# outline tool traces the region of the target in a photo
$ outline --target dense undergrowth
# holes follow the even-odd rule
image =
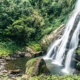
[[[76,75],[69,75],[61,76],[57,76],[53,75],[47,76],[39,75],[41,76],[36,77],[38,76],[33,77],[29,79],[26,80],[80,80],[80,77]]]
[[[16,77],[16,80],[80,80],[80,76],[74,75],[67,75],[61,76],[49,75],[50,76],[38,75],[40,76],[36,76],[25,79],[21,77]],[[4,75],[3,77],[0,77],[0,79],[5,80],[9,80],[8,76]]]
[[[7,55],[12,54],[17,50],[18,50],[22,49],[22,46],[16,45],[13,41],[11,42],[0,42],[0,55],[2,55],[4,57],[9,56]]]
[[[8,53],[12,53],[16,50],[20,48],[25,46],[26,45],[32,47],[34,46],[32,45],[35,45],[34,49],[35,51],[38,50],[38,51],[41,50],[40,43],[41,38],[45,35],[51,33],[51,31],[55,30],[60,24],[65,23],[66,23],[69,17],[69,13],[70,15],[73,10],[75,5],[76,0],[0,0],[0,54],[5,55],[10,54]]]

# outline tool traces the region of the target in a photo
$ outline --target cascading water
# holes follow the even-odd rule
[[[57,40],[50,46],[46,56],[45,55],[44,59],[51,59],[51,57],[50,57],[53,50],[56,54],[56,47],[61,41],[61,39],[59,39]],[[54,56],[54,55],[53,54],[53,56]]]
[[[65,63],[65,68],[61,70],[65,73],[69,73],[70,71],[70,69],[71,57],[74,52],[74,49],[70,49],[67,55]]]
[[[46,57],[45,55],[44,59],[48,59],[52,58],[53,60],[52,62],[53,64],[62,65],[63,59],[65,54],[66,57],[65,62],[65,67],[62,71],[66,72],[67,73],[68,73],[70,69],[70,65],[72,56],[75,52],[76,49],[78,45],[78,43],[79,39],[78,41],[79,32],[80,28],[79,30],[80,26],[80,22],[79,21],[80,19],[79,19],[80,17],[80,8],[79,10],[80,6],[80,0],[77,0],[77,3],[73,14],[69,20],[67,24],[64,32],[61,38],[55,41],[50,47],[48,51]],[[55,54],[55,58],[54,60],[53,58]],[[52,57],[49,55],[53,54]],[[75,20],[77,19],[78,21]],[[67,54],[66,52],[67,49]],[[77,17],[78,17],[79,17],[78,19]]]
[[[72,37],[69,48],[69,53],[68,51],[65,63],[65,68],[61,71],[68,73],[70,72],[70,66],[72,54],[75,54],[75,51],[78,45],[79,39],[78,39],[80,27],[80,22],[79,22],[75,31]]]

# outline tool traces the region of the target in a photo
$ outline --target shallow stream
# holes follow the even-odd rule
[[[7,61],[6,67],[5,65],[6,70],[15,70],[20,69],[20,73],[24,73],[25,72],[26,64],[26,62],[31,58],[16,58],[18,59]]]

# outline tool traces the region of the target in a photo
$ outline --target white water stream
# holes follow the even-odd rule
[[[66,73],[68,73],[72,70],[70,70],[70,66],[72,55],[73,54],[75,54],[75,51],[78,45],[79,40],[78,35],[79,37],[80,24],[80,22],[79,22],[75,31],[72,37],[69,48],[69,53],[68,51],[65,63],[65,67],[62,71]]]
[[[52,62],[53,64],[62,65],[62,64],[64,57],[65,56],[66,56],[64,67],[65,65],[65,68],[61,70],[64,72],[69,73],[70,71],[70,67],[72,56],[74,53],[75,55],[75,51],[78,45],[79,39],[78,39],[80,28],[80,21],[78,21],[78,23],[75,27],[76,27],[74,31],[73,29],[74,29],[74,23],[77,16],[80,12],[80,0],[77,0],[76,7],[75,7],[73,15],[71,17],[66,25],[65,31],[64,32],[61,38],[57,40],[52,44],[48,50],[47,55],[43,58],[46,59],[51,59],[51,58],[54,60]],[[70,37],[71,33],[72,29],[73,30],[72,34],[73,34],[71,37],[71,39]],[[65,55],[65,53],[67,49],[68,51],[67,50],[67,55]],[[67,44],[68,46],[68,49],[66,48]],[[55,59],[53,59],[53,58],[55,54]],[[70,43],[69,41],[69,37],[70,39]],[[50,55],[53,54],[52,57]],[[68,45],[68,41],[69,43],[69,45]]]

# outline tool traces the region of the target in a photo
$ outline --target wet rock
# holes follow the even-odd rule
[[[38,75],[43,74],[47,75],[51,73],[50,72],[46,66],[46,65],[44,60],[40,58],[34,58],[30,60],[29,60],[26,65],[27,67],[26,68],[26,72],[24,73],[30,76]]]
[[[23,74],[22,77],[23,80],[30,78],[29,77],[29,75]]]
[[[9,78],[8,80],[17,80],[14,76],[13,78]]]
[[[0,63],[5,63],[7,62],[3,59],[0,59]]]
[[[39,51],[35,53],[34,56],[34,57],[38,57],[43,55],[44,54],[40,51]]]
[[[20,57],[24,57],[25,56],[25,52],[20,51],[16,51],[17,56]]]
[[[3,76],[3,74],[4,73],[0,72],[0,76]]]
[[[25,50],[21,51],[16,51],[15,54],[16,57],[35,57],[42,56],[42,52],[40,51],[35,51],[31,48],[29,47],[25,47]]]
[[[0,76],[0,80],[3,80],[2,76],[1,78]]]
[[[26,52],[30,54],[30,57],[37,57],[42,55],[42,52],[40,51],[35,52],[34,50],[29,47],[26,47]]]
[[[3,70],[2,73],[8,73],[8,71],[7,70]]]
[[[29,47],[26,47],[26,51],[31,54],[32,57],[35,53],[36,52],[32,51],[34,50]]]
[[[79,61],[80,61],[80,55],[76,54],[75,59]]]
[[[19,54],[16,54],[16,58],[19,58],[20,57]]]
[[[13,74],[20,73],[20,69],[15,69],[17,70],[11,70],[10,69],[9,74]]]
[[[0,65],[0,71],[3,71],[5,69],[4,65]]]
[[[79,75],[80,73],[80,71],[73,68],[72,70],[73,74]]]
[[[16,73],[15,75],[11,74],[8,73],[8,77],[11,79],[14,79],[16,77]]]
[[[31,54],[27,52],[26,54],[25,52],[25,57],[32,57],[32,55]]]
[[[5,59],[7,60],[5,61],[10,61],[11,59],[10,55],[9,57],[8,55]]]
[[[25,52],[22,52],[18,55],[21,57],[25,57]]]

